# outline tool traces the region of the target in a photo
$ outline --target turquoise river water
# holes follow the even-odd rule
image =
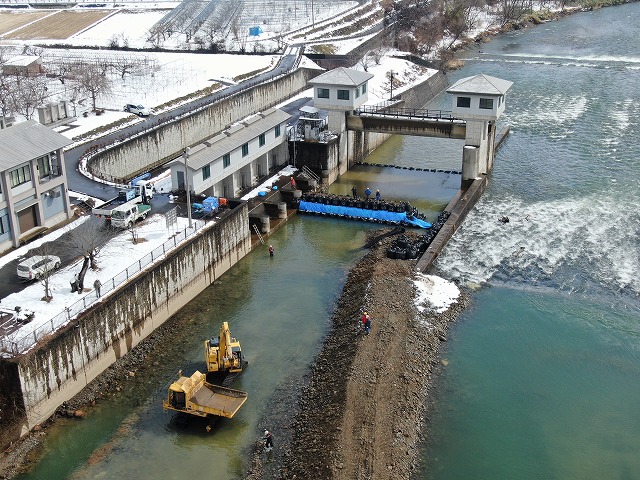
[[[436,406],[430,416],[429,442],[423,449],[424,468],[415,476],[421,479],[640,479],[640,383],[638,245],[640,196],[636,176],[639,170],[640,66],[640,3],[573,15],[535,28],[502,36],[465,54],[466,67],[450,75],[450,84],[462,77],[483,73],[513,81],[503,122],[512,125],[511,135],[499,151],[489,189],[437,262],[439,274],[472,289],[472,305],[452,329],[445,353],[448,363],[436,389]],[[129,479],[240,478],[247,468],[247,453],[272,415],[282,414],[273,398],[300,384],[328,329],[330,315],[349,268],[361,257],[366,230],[378,226],[313,217],[295,217],[268,240],[277,248],[274,260],[262,248],[252,253],[176,315],[173,341],[153,359],[153,365],[120,382],[122,392],[98,403],[84,421],[61,421],[47,430],[45,449],[33,471],[20,479]],[[251,364],[234,386],[249,392],[249,401],[233,419],[220,422],[209,435],[196,423],[179,431],[161,409],[161,400],[179,368],[188,373],[202,367],[203,340],[216,333],[222,321],[228,321]],[[387,168],[357,167],[331,188],[333,192],[349,193],[351,186],[380,188],[384,198],[407,199],[434,219],[460,185],[456,174],[422,174]],[[397,136],[371,156],[369,162],[460,170],[461,142]],[[450,109],[445,95],[431,106]],[[496,222],[500,215],[509,215],[510,224]]]

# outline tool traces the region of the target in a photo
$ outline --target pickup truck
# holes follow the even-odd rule
[[[139,203],[137,204],[120,206],[113,209],[111,213],[111,226],[118,228],[130,228],[137,220],[145,219],[150,212],[152,206]]]
[[[104,218],[108,221],[111,217],[112,212],[116,207],[135,205],[143,202],[143,199],[141,195],[137,195],[135,189],[128,190],[119,191],[118,196],[92,209],[92,214],[99,218]]]

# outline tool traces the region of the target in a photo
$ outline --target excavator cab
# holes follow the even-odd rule
[[[242,357],[242,353],[240,343],[237,339],[231,336],[227,322],[223,322],[219,336],[205,341],[205,357],[207,365],[207,371],[211,373],[215,372],[232,373],[242,372],[244,361]]]

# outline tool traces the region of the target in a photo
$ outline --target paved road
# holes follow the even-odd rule
[[[109,145],[115,141],[128,138],[136,134],[174,120],[184,115],[209,105],[228,96],[258,84],[271,80],[276,77],[287,73],[294,67],[300,54],[301,48],[298,44],[289,48],[288,53],[282,56],[276,68],[268,72],[259,75],[245,82],[230,86],[221,91],[185,104],[168,111],[147,117],[141,121],[110,134],[101,137],[83,145],[72,148],[65,152],[65,164],[68,180],[69,190],[92,196],[103,200],[107,200],[117,195],[117,188],[95,182],[81,174],[78,170],[78,163],[81,157],[88,151],[100,145]]]
[[[247,82],[230,86],[222,91],[186,104],[169,111],[141,119],[141,121],[88,143],[71,149],[65,152],[65,164],[67,173],[69,190],[85,194],[104,200],[108,200],[118,195],[118,188],[92,180],[81,174],[78,169],[78,163],[81,157],[90,149],[101,144],[109,144],[118,139],[122,139],[143,131],[210,104],[229,95],[288,72],[296,64],[300,48],[295,47],[282,57],[277,67],[273,70],[260,75]],[[18,280],[16,270],[19,259],[9,262],[0,269],[0,299],[21,290],[29,283]],[[178,208],[178,216],[187,217],[186,205],[172,203],[169,199],[169,194],[157,195],[151,200],[152,212],[162,214],[174,208]],[[63,266],[68,265],[78,258],[78,252],[61,250],[60,245],[66,245],[65,235],[51,243],[49,250],[54,254],[60,256]],[[311,98],[306,97],[295,100],[281,108],[297,119],[300,107],[310,102]],[[24,258],[38,253],[32,249],[26,253]]]

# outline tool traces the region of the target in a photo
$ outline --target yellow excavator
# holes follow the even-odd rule
[[[197,371],[189,377],[184,376],[179,372],[179,379],[171,384],[168,391],[167,398],[163,400],[163,408],[201,417],[208,417],[210,421],[207,430],[211,430],[211,425],[220,417],[232,418],[248,398],[247,392],[227,388],[247,364],[242,355],[240,344],[236,339],[231,336],[227,322],[223,322],[219,336],[205,341],[205,359],[207,367],[207,374]],[[221,385],[214,384],[213,380],[218,380]]]
[[[236,338],[232,337],[227,322],[223,322],[218,337],[214,337],[204,342],[206,366],[208,374],[220,374],[225,375],[223,385],[228,386],[233,380],[237,374],[241,372],[247,363],[243,358],[240,343]]]

